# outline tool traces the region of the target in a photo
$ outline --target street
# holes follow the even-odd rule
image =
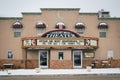
[[[32,75],[24,76],[9,76],[11,75],[7,76],[0,76],[0,80],[120,80],[120,74],[108,74],[110,75],[104,74],[99,74],[91,75],[85,74],[87,75],[49,75],[47,76],[43,75],[45,76],[39,75],[34,75],[30,76]]]

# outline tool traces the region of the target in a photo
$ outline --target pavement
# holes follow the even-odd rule
[[[12,69],[0,70],[0,80],[120,80],[120,68],[114,68],[98,69],[88,69],[90,68],[86,69],[41,69],[38,68],[34,69],[14,69],[16,70]]]
[[[12,75],[6,76],[0,76],[0,80],[120,80],[120,74],[113,74],[115,75],[111,74],[108,75],[104,74],[96,75],[90,74],[86,74],[82,75],[84,74],[80,74],[78,75],[20,75],[10,76]]]
[[[109,68],[95,69],[89,69],[91,68],[85,69],[43,69],[38,68],[34,69],[12,69],[0,70],[0,76],[12,76],[17,75],[15,76],[20,75],[24,75],[22,76],[27,75],[25,76],[30,75],[49,75],[47,76],[52,75],[84,75],[91,74],[98,75],[103,74],[105,75],[108,74],[106,75],[111,74],[120,74],[120,68]]]

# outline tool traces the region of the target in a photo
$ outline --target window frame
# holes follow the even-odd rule
[[[17,38],[21,37],[22,28],[13,28],[13,33],[15,38]]]
[[[12,60],[13,58],[13,52],[12,51],[8,51],[7,54],[7,59]]]
[[[78,34],[83,35],[84,35],[84,33],[85,29],[77,28],[75,29]]]
[[[58,58],[59,60],[63,60],[64,58],[64,52],[58,52]]]
[[[101,29],[99,29],[99,37],[102,38],[106,38],[107,36],[106,32],[107,34],[107,29],[103,28]]]
[[[37,32],[37,35],[42,35],[46,30],[46,28],[36,28]]]

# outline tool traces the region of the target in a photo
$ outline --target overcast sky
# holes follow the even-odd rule
[[[120,17],[120,0],[0,0],[0,17],[15,17],[19,16],[18,17],[22,16],[21,13],[22,12],[40,12],[40,8],[80,8],[80,12],[98,12],[98,10],[105,9],[103,10],[110,11],[111,16],[113,16]]]

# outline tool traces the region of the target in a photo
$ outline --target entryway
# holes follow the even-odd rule
[[[82,68],[82,51],[80,50],[73,50],[73,68]]]
[[[48,55],[49,57],[48,50],[40,50],[39,53],[39,67],[42,68],[48,68],[48,63],[49,65],[48,61],[48,57],[49,59]]]

